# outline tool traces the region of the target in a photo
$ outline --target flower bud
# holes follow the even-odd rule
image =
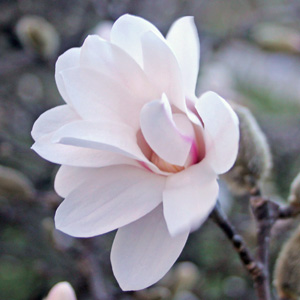
[[[34,192],[33,187],[31,183],[27,177],[26,177],[20,172],[11,168],[0,166],[0,195],[8,199],[13,199],[32,200],[34,196]]]
[[[53,286],[45,300],[76,300],[76,296],[74,291],[71,285],[67,282],[59,282]]]
[[[288,199],[291,205],[299,206],[300,204],[300,172],[295,178],[292,183],[291,185],[290,194]]]
[[[274,284],[277,290],[280,299],[286,299],[297,300],[300,295],[300,284],[299,286],[300,278],[300,257],[299,253],[300,247],[300,226],[297,230],[287,242],[284,246],[277,260],[274,275]]]
[[[46,59],[54,57],[58,50],[59,46],[59,37],[57,32],[53,25],[41,17],[31,15],[33,16],[25,16],[19,20],[16,26],[16,33],[20,41],[24,47],[26,49],[37,54],[43,58]]]
[[[243,193],[250,190],[255,187],[268,176],[272,165],[270,149],[268,143],[264,134],[261,130],[257,122],[249,110],[246,108],[235,104],[233,107],[239,118],[240,134],[239,150],[236,162],[231,170],[223,176],[235,193]]]

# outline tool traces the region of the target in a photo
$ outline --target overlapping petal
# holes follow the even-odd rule
[[[105,121],[94,122],[81,120],[83,121],[72,122],[58,129],[53,136],[53,143],[57,143],[92,149],[102,150],[124,155],[142,161],[147,160],[136,142],[136,132],[129,126],[125,124]]]
[[[119,165],[94,170],[90,173],[86,172],[84,182],[76,188],[69,194],[56,211],[55,222],[57,228],[70,235],[78,237],[89,237],[105,233],[121,227],[142,217],[151,211],[162,202],[162,193],[165,183],[165,177],[161,176],[157,176],[149,171],[131,166],[125,166]],[[77,181],[80,178],[76,177]]]
[[[62,105],[49,110],[42,114],[35,123],[32,130],[32,137],[34,138],[35,142],[32,148],[35,151],[42,157],[52,162],[60,164],[84,167],[98,167],[116,164],[136,164],[133,160],[118,154],[91,149],[84,148],[61,144],[53,143],[53,136],[58,130],[66,125],[76,121],[80,121],[81,119],[73,109],[68,105]]]
[[[184,112],[186,111],[186,106],[183,87],[182,80],[178,63],[173,53],[167,43],[152,32],[146,32],[141,38],[144,66],[144,70],[154,88],[158,90],[160,96],[163,92],[168,96],[169,102]]]
[[[194,134],[193,132],[193,128],[190,122],[186,118],[185,127],[186,132],[183,133],[179,131],[173,119],[170,105],[165,95],[163,95],[161,100],[155,100],[146,104],[141,111],[140,119],[141,129],[146,140],[149,145],[161,158],[170,163],[176,165],[183,166],[189,154],[193,142],[192,138]]]
[[[112,165],[121,164],[135,164],[137,163],[133,160],[120,154],[103,151],[95,149],[85,148],[80,147],[76,146],[53,143],[53,134],[49,134],[40,138],[36,141],[32,147],[32,149],[45,159],[49,161],[57,164],[61,164],[69,166],[88,167],[94,168]]]
[[[70,103],[70,100],[68,95],[65,89],[64,81],[63,80],[60,73],[61,71],[65,70],[79,66],[80,62],[80,58],[81,48],[71,48],[61,55],[58,59],[56,63],[55,70],[55,78],[57,87],[61,95],[66,103]]]
[[[140,66],[143,66],[143,59],[141,41],[141,37],[144,33],[148,32],[152,32],[163,40],[164,38],[157,28],[152,24],[144,19],[143,18],[127,14],[120,17],[114,24],[111,31],[111,37],[110,41],[124,50],[132,57],[135,59]]]
[[[55,131],[61,127],[71,122],[76,121],[81,119],[77,113],[68,105],[60,105],[49,110],[43,113],[36,121],[33,126],[31,134],[35,141],[43,136]]]
[[[113,245],[111,255],[111,260],[114,274],[116,277],[120,286],[124,291],[133,290],[139,290],[148,287],[156,282],[164,276],[174,263],[180,254],[186,242],[189,232],[189,230],[172,238],[169,233],[164,219],[161,205],[142,218],[126,226],[119,229],[116,235]]]
[[[205,160],[167,178],[166,185],[163,195],[163,201],[164,215],[169,231],[172,236],[176,236],[182,232],[195,230],[205,221],[216,204],[218,192],[217,176],[208,163]]]
[[[174,22],[169,31],[167,35],[167,40],[170,46],[174,53],[179,64],[182,76],[185,89],[185,93],[187,97],[192,98],[195,93],[196,85],[198,74],[199,69],[200,49],[200,44],[197,32],[197,29],[194,23],[194,17],[183,17]]]
[[[83,118],[87,120],[96,121],[113,120],[117,122],[124,122],[131,125],[137,129],[139,120],[139,112],[144,102],[142,101],[126,87],[121,85],[112,78],[89,68],[78,67],[76,68],[67,70],[61,72],[67,93],[75,110]]]
[[[113,44],[100,38],[99,36],[94,35],[87,37],[82,47],[80,59],[81,66],[85,68],[89,68],[100,72],[106,76],[111,78],[120,85],[129,89],[136,97],[139,101],[143,101],[145,102],[151,100],[157,96],[154,91],[141,67],[137,63],[127,52]]]
[[[207,92],[198,99],[196,104],[196,108],[204,124],[204,130],[206,146],[206,156],[212,167],[217,174],[221,174],[229,170],[232,166],[237,156],[239,140],[239,132],[238,119],[235,113],[227,102],[217,94],[212,92]]]

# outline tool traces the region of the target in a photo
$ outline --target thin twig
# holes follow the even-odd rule
[[[233,225],[229,221],[227,217],[221,208],[221,207],[218,201],[217,204],[212,212],[210,216],[213,221],[219,226],[231,242],[233,246],[238,254],[242,262],[250,274],[254,281],[258,281],[262,273],[262,269],[256,262],[243,239],[236,231]]]
[[[256,281],[255,284],[258,299],[268,300],[271,299],[270,285],[269,274],[269,247],[271,236],[271,230],[274,224],[280,219],[285,219],[297,216],[300,212],[300,206],[290,205],[281,207],[280,205],[266,198],[261,196],[260,190],[258,188],[254,188],[250,193],[251,197],[250,202],[253,213],[257,223],[258,232],[257,233],[257,257],[258,263],[262,266],[263,270],[262,276],[259,281]]]
[[[269,280],[269,247],[271,235],[271,229],[276,221],[276,217],[278,209],[278,205],[260,196],[253,196],[250,200],[252,210],[256,220],[258,229],[257,234],[257,259],[263,268],[263,272],[260,280],[255,282],[258,299],[269,300],[271,299],[270,285]]]

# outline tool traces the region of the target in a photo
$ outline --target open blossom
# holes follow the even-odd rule
[[[33,148],[43,158],[62,165],[56,177],[55,188],[58,194],[65,198],[57,210],[55,218],[56,227],[67,234],[78,237],[89,237],[99,235],[119,228],[112,247],[111,260],[114,274],[123,290],[137,290],[145,288],[159,280],[172,266],[180,254],[191,231],[196,229],[206,220],[216,203],[218,192],[217,176],[231,168],[237,156],[239,134],[237,117],[227,102],[215,93],[208,92],[197,98],[195,92],[199,61],[199,42],[196,28],[192,17],[185,17],[175,21],[165,39],[154,25],[139,17],[124,15],[117,20],[112,27],[109,41],[96,36],[88,36],[82,47],[68,50],[57,61],[55,78],[59,90],[66,104],[47,111],[34,124],[32,135],[35,141]]]

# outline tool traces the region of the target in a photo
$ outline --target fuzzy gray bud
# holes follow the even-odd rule
[[[233,107],[239,119],[240,135],[239,150],[236,162],[232,169],[224,175],[224,178],[236,194],[237,193],[243,193],[250,190],[255,187],[268,176],[272,165],[271,154],[268,143],[265,136],[251,112],[246,108],[235,104]]]
[[[284,246],[277,260],[274,275],[274,284],[277,290],[280,299],[286,299],[297,300],[300,295],[300,284],[299,286],[300,278],[300,257],[299,253],[300,251],[300,226],[297,230],[287,242]]]

